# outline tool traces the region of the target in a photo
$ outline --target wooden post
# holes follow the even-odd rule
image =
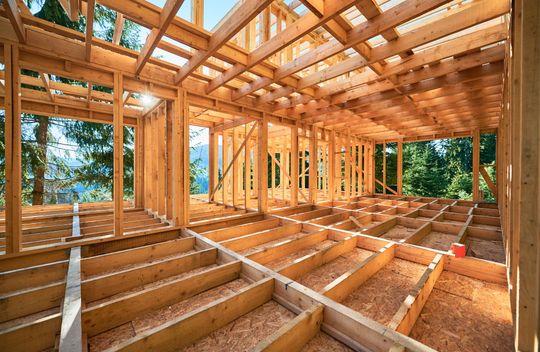
[[[172,101],[168,101],[165,103],[166,125],[166,136],[165,140],[166,146],[166,196],[167,200],[166,209],[166,218],[170,220],[174,219],[174,198],[175,197],[174,190],[174,184],[173,180],[174,176],[174,164],[173,159],[174,161],[173,136],[174,112],[174,105]]]
[[[513,4],[517,9],[514,27],[520,28],[520,36],[513,39],[521,42],[521,52],[513,58],[521,63],[521,70],[518,77],[521,87],[520,91],[521,99],[512,101],[516,104],[520,104],[519,115],[515,118],[520,121],[518,125],[520,129],[516,147],[520,150],[520,166],[519,193],[514,195],[520,204],[517,221],[520,225],[519,232],[513,229],[514,236],[519,235],[518,293],[516,331],[517,341],[516,350],[523,351],[539,351],[540,345],[540,224],[538,215],[540,211],[540,120],[540,68],[538,64],[540,57],[540,3],[535,0],[521,0]]]
[[[173,188],[174,192],[173,203],[173,219],[176,226],[187,224],[189,221],[189,125],[186,95],[184,89],[178,89],[174,107],[172,141],[174,153],[173,154]]]
[[[21,177],[21,124],[20,83],[19,50],[17,46],[6,44],[4,45],[5,65],[5,146],[6,208],[5,212],[6,220],[6,253],[17,253],[21,251],[22,244]]]
[[[152,138],[152,142],[150,146],[151,153],[152,173],[152,207],[153,213],[159,215],[159,179],[158,175],[159,171],[158,150],[159,139],[158,118],[157,114],[155,111],[150,114],[151,122],[151,126],[150,131]]]
[[[368,171],[369,169],[369,178],[368,182],[370,186],[370,194],[374,194],[376,189],[375,172],[375,146],[376,146],[374,141],[372,141],[369,145],[369,151],[368,156],[369,166]]]
[[[383,163],[382,170],[383,174],[383,178],[382,183],[383,181],[383,194],[386,194],[386,187],[387,187],[386,183],[387,179],[386,166],[386,142],[384,142],[382,147]]]
[[[317,140],[318,130],[316,126],[312,126],[309,144],[309,198],[311,203],[316,203],[317,199],[317,183],[318,160],[317,150],[318,152]]]
[[[258,190],[258,212],[266,212],[268,207],[268,136],[268,125],[267,118],[263,116],[263,119],[258,121],[258,161],[259,167]]]
[[[362,141],[359,145],[358,154],[358,194],[361,195],[364,193],[364,177],[365,165],[364,161],[365,157],[364,148],[364,144]]]
[[[479,129],[475,129],[473,132],[473,176],[472,186],[473,200],[476,202],[481,201],[480,193],[479,180],[479,176],[480,154],[480,133]]]
[[[269,148],[269,153],[271,156],[270,162],[271,164],[271,180],[270,184],[271,188],[271,199],[275,199],[276,178],[276,165],[274,161],[275,155],[275,151],[274,147],[270,147],[272,148]]]
[[[353,139],[352,148],[351,170],[351,197],[355,197],[357,193],[357,185],[356,181],[357,181],[356,177],[357,173],[357,142],[356,138]]]
[[[299,143],[298,138],[298,127],[294,125],[291,129],[291,154],[290,158],[291,162],[290,170],[291,180],[291,197],[291,206],[298,206],[298,192],[299,164],[299,154],[298,147]]]
[[[167,210],[166,187],[166,147],[165,143],[166,139],[166,119],[165,112],[162,105],[158,107],[156,112],[157,116],[157,148],[158,152],[157,156],[158,166],[158,170],[157,175],[158,179],[157,183],[158,187],[158,215],[165,215]]]
[[[397,189],[398,195],[402,195],[402,182],[403,164],[402,155],[403,149],[403,145],[402,141],[398,141],[398,153],[397,158],[398,156],[397,165]]]
[[[332,130],[330,136],[330,140],[328,146],[328,187],[329,191],[328,198],[329,201],[333,201],[335,196],[335,161],[336,157],[335,146],[335,132],[336,131]]]
[[[113,104],[114,112],[113,120],[114,126],[114,168],[113,190],[114,212],[114,236],[118,237],[123,235],[123,195],[124,197],[123,188],[123,133],[123,77],[121,73],[115,71],[114,76],[114,100]]]
[[[349,201],[350,201],[351,183],[351,152],[350,137],[348,134],[345,138],[345,153],[344,158],[345,156],[344,171],[344,176],[345,194],[345,198]]]
[[[190,188],[190,159],[189,154],[190,150],[189,125],[189,107],[187,99],[187,94],[185,90],[179,88],[178,93],[179,94],[178,101],[182,104],[180,105],[181,111],[181,128],[182,130],[181,141],[183,160],[183,164],[180,170],[182,171],[183,178],[182,183],[182,190],[183,188],[182,197],[183,204],[182,211],[183,218],[182,224],[189,224]]]
[[[191,20],[193,24],[200,27],[204,27],[204,0],[192,0],[192,7]]]
[[[250,140],[251,136],[248,138],[247,124],[245,124],[244,133],[246,139],[244,151],[244,208],[247,210],[250,205],[249,200],[250,202],[251,176],[251,166],[250,157],[251,153],[250,144]]]
[[[135,171],[134,182],[134,189],[135,207],[140,208],[144,208],[144,200],[145,192],[144,187],[145,183],[144,160],[144,118],[142,117],[137,120],[137,125],[135,129],[135,163],[134,167]]]
[[[208,189],[213,190],[218,180],[218,164],[217,166],[218,160],[217,156],[218,154],[218,135],[216,132],[210,131],[209,136],[209,182]],[[213,201],[210,198],[210,190],[209,192],[209,201]]]
[[[239,182],[238,180],[239,176],[239,157],[233,161],[232,170],[232,200],[233,206],[238,206],[238,196],[239,190],[238,186]],[[232,133],[232,144],[233,156],[238,148],[238,129],[233,126]]]
[[[229,183],[228,185],[229,175],[225,174],[225,170],[229,163],[229,154],[228,147],[227,134],[225,130],[222,133],[222,201],[225,206],[228,201],[228,189]]]
[[[151,139],[151,122],[150,117],[146,116],[142,117],[143,122],[144,146],[143,144],[144,152],[144,208],[148,210],[152,208],[152,186],[151,179],[152,175],[151,171],[151,155],[150,150],[152,140]]]

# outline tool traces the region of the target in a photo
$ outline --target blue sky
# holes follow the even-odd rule
[[[236,3],[239,0],[205,0],[204,5],[204,28],[209,31],[219,22]],[[191,0],[185,0],[180,9],[178,13],[179,16],[187,20],[191,20]],[[162,8],[165,3],[165,0],[150,0],[150,2]]]

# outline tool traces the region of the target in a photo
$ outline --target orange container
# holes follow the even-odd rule
[[[458,243],[453,243],[451,246],[451,250],[457,258],[458,257],[464,257],[466,254],[466,247],[464,244]]]

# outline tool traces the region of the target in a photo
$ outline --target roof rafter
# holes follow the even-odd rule
[[[137,60],[135,74],[138,75],[142,70],[159,42],[166,31],[169,25],[175,17],[184,0],[167,0],[160,14],[159,25],[150,32],[140,53]]]
[[[175,83],[179,84],[208,59],[212,56],[241,29],[246,25],[272,2],[272,0],[246,0],[242,5],[237,8],[235,12],[231,17],[231,20],[223,23],[210,38],[207,50],[199,50],[179,71],[175,76]]]

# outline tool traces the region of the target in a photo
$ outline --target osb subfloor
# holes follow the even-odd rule
[[[315,291],[320,291],[327,285],[345,273],[353,268],[373,254],[373,252],[359,248],[355,248],[354,250],[343,254],[335,259],[316,269],[298,278],[296,281],[305,286],[310,288]]]
[[[417,229],[415,228],[411,228],[404,226],[400,225],[396,225],[382,235],[379,237],[391,240],[398,241],[402,239],[404,239],[412,235]]]
[[[258,251],[263,249],[268,248],[279,243],[285,242],[289,240],[298,239],[303,237],[309,234],[308,232],[301,232],[294,234],[274,240],[257,245],[253,247],[251,247],[241,251],[236,252],[242,255],[247,256]]]
[[[425,267],[419,264],[395,258],[358,288],[349,295],[342,303],[350,308],[359,312],[365,316],[380,323],[385,325],[389,323],[394,315],[398,310],[400,306],[425,271]]]
[[[437,282],[409,336],[427,345],[440,351],[456,352],[460,351],[514,351],[513,342],[512,319],[507,288],[501,285],[488,283],[450,272],[444,271]]]
[[[90,338],[89,341],[89,351],[101,351],[118,344],[143,332],[144,331],[165,323],[196,309],[211,303],[219,299],[233,294],[239,291],[250,284],[241,278],[209,290],[177,303],[160,309],[149,312],[138,317],[132,321]]]
[[[492,261],[502,263],[504,264],[506,262],[505,253],[502,241],[493,241],[475,238],[469,237],[467,239],[467,255],[478,258]]]
[[[291,264],[296,260],[303,257],[307,256],[316,252],[325,249],[337,242],[330,240],[325,240],[311,247],[303,249],[282,257],[265,264],[266,267],[272,269],[270,270],[278,271],[282,268],[286,267],[287,265]]]
[[[348,347],[325,333],[321,331],[312,339],[306,344],[302,350],[302,352],[352,352],[353,350]]]
[[[450,248],[451,244],[457,239],[457,236],[453,234],[449,234],[435,231],[432,231],[419,242],[416,244],[420,246],[427,247],[439,250],[446,251]]]
[[[200,352],[249,351],[259,343],[296,316],[284,307],[273,301],[269,301],[261,306],[221,328],[213,332],[206,337],[201,339],[190,346],[182,350],[185,352]]]

